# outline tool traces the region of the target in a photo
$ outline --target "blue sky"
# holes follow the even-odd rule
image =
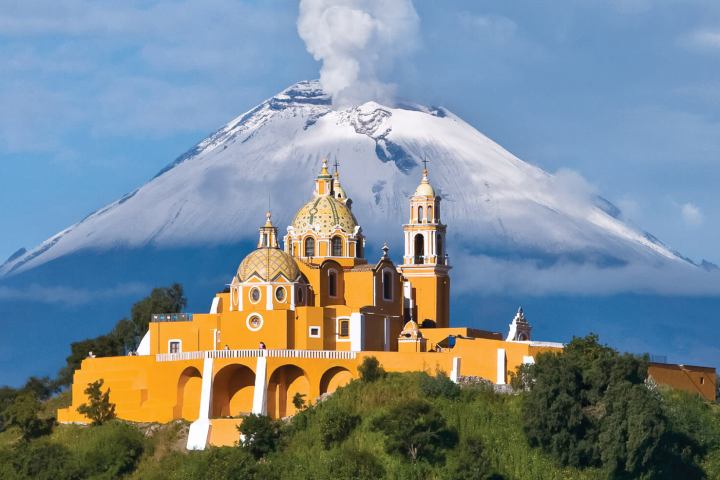
[[[421,28],[413,49],[384,70],[384,80],[396,83],[399,96],[415,101],[444,105],[520,157],[552,172],[565,167],[579,172],[605,196],[622,208],[627,218],[690,257],[720,263],[720,204],[717,191],[720,173],[720,2],[711,0],[459,1],[415,0]],[[31,0],[23,2],[0,1],[0,226],[0,259],[23,246],[30,247],[148,180],[162,167],[226,121],[294,82],[318,76],[319,66],[296,33],[297,3],[292,1],[245,2],[226,0],[93,2],[74,0]]]

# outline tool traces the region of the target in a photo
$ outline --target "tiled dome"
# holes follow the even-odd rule
[[[293,220],[292,226],[297,233],[302,233],[313,228],[318,236],[324,237],[328,237],[335,231],[336,225],[347,234],[353,234],[357,225],[357,221],[349,208],[344,204],[333,197],[328,195],[314,198],[300,209]]]
[[[292,256],[277,248],[259,248],[245,257],[238,268],[237,275],[239,281],[244,282],[254,275],[258,277],[263,281],[269,282],[274,280],[282,274],[290,281],[296,281],[300,275],[300,271]]]

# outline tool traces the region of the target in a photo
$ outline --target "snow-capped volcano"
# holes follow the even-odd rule
[[[353,209],[370,242],[377,244],[387,240],[398,257],[401,249],[401,224],[408,219],[408,198],[421,178],[421,160],[428,159],[431,181],[443,198],[442,220],[449,225],[449,255],[464,253],[503,257],[507,255],[610,267],[632,264],[685,263],[683,259],[656,240],[623,222],[616,208],[592,192],[575,174],[563,173],[552,175],[519,159],[446,109],[412,105],[385,106],[374,102],[336,110],[317,81],[306,81],[294,85],[236,118],[173,162],[145,185],[54,236],[36,248],[12,258],[0,268],[0,275],[19,273],[68,254],[86,249],[153,246],[218,245],[254,237],[269,204],[281,229],[312,193],[312,178],[316,175],[323,157],[338,163],[344,188],[353,200]]]

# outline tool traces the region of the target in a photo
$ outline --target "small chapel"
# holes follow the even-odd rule
[[[521,307],[509,323],[508,334],[450,325],[450,259],[447,253],[446,226],[442,221],[441,199],[431,184],[427,167],[408,201],[408,222],[402,226],[404,245],[402,264],[394,264],[386,244],[379,259],[366,259],[364,233],[352,209],[352,200],[341,184],[337,166],[332,174],[324,160],[308,202],[299,208],[281,241],[269,211],[259,229],[257,248],[243,258],[225,290],[216,294],[207,313],[154,313],[148,330],[134,355],[98,358],[89,356],[74,374],[71,407],[58,410],[58,422],[89,422],[76,408],[85,401],[84,390],[89,383],[102,378],[121,419],[142,422],[166,422],[181,418],[191,422],[187,449],[203,449],[208,445],[230,445],[237,441],[237,427],[245,414],[253,413],[282,418],[295,414],[292,398],[299,393],[312,403],[358,377],[357,368],[366,357],[376,357],[386,371],[444,371],[455,383],[471,380],[504,385],[518,365],[532,363],[539,352],[563,350],[562,343],[533,341],[531,325]],[[715,399],[715,370],[710,368],[651,363],[649,373],[655,380]]]

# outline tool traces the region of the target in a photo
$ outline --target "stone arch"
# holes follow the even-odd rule
[[[275,369],[268,381],[267,411],[269,416],[273,418],[283,418],[293,414],[297,411],[293,404],[293,399],[297,392],[305,395],[304,400],[309,403],[310,384],[307,375],[303,369],[294,365],[286,364]]]
[[[415,257],[414,264],[421,264],[425,263],[425,252],[424,248],[425,244],[425,240],[423,234],[419,233],[414,236],[414,251]]]
[[[347,384],[353,379],[352,373],[345,367],[336,366],[329,369],[322,375],[320,382],[320,394],[332,393],[338,388]]]
[[[252,410],[255,379],[255,374],[252,369],[244,365],[237,364],[233,364],[224,367],[216,373],[213,383],[212,400],[212,418],[235,417],[243,413],[250,413]]]
[[[200,371],[194,367],[188,367],[183,370],[178,379],[177,385],[176,402],[173,413],[173,418],[183,418],[187,420],[196,420],[199,414],[202,383],[202,377]]]

